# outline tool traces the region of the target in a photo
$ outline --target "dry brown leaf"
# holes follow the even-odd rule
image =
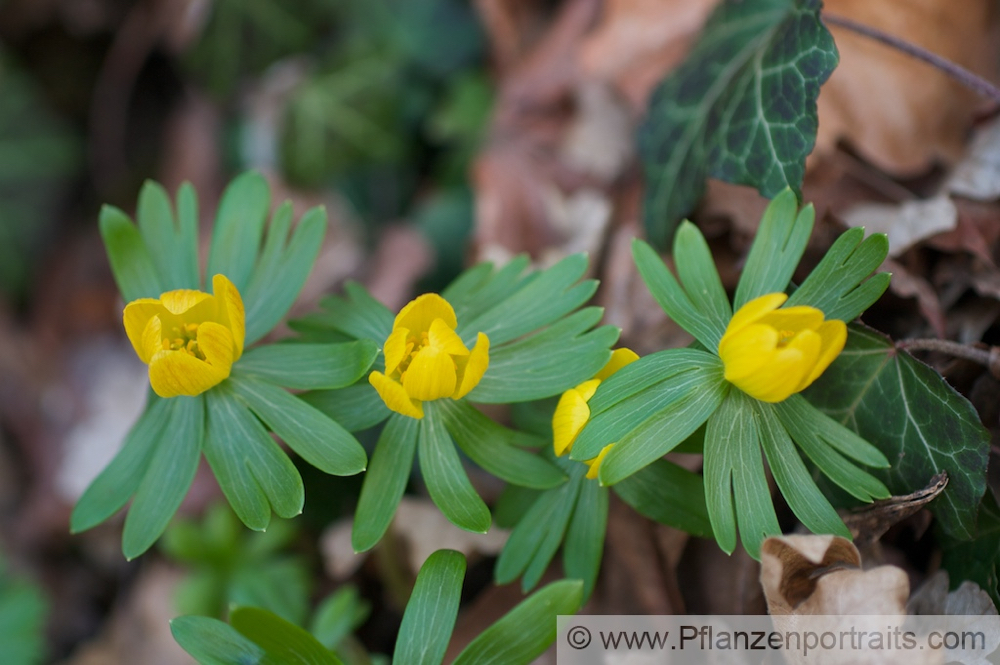
[[[856,547],[861,548],[880,539],[889,528],[917,512],[940,494],[947,485],[948,479],[944,472],[933,477],[927,487],[910,494],[902,496],[894,496],[884,500],[877,501],[862,509],[844,516],[844,522],[851,531]]]
[[[890,256],[896,257],[915,244],[929,237],[955,229],[958,222],[958,213],[954,202],[946,195],[939,195],[929,199],[908,201],[898,204],[860,203],[845,211],[842,216],[847,225],[853,227],[862,227],[869,233],[883,233],[888,236]]]
[[[600,22],[581,44],[579,55],[580,68],[585,76],[614,83],[622,94],[637,111],[641,111],[652,88],[683,59],[715,4],[715,0],[607,0]]]
[[[840,53],[840,64],[822,88],[818,100],[819,126],[814,157],[832,153],[843,139],[868,161],[896,176],[916,175],[926,171],[936,160],[955,162],[960,156],[980,100],[976,95],[933,67],[890,47],[835,26],[830,27]],[[964,0],[959,11],[952,0],[913,0],[902,4],[895,0],[827,0],[823,12],[848,18],[929,50],[987,78],[996,79],[999,60],[995,36],[997,13],[994,0]]]
[[[894,566],[881,566],[863,572],[859,552],[851,542],[839,536],[825,535],[791,535],[767,538],[762,545],[760,579],[771,615],[906,615],[905,606],[909,591],[909,582],[905,572]]]
[[[934,236],[927,241],[927,245],[946,252],[968,252],[986,264],[995,267],[994,254],[1000,238],[1000,224],[997,224],[998,210],[996,204],[985,204],[959,199],[955,201],[958,213],[957,225],[954,230]]]
[[[948,191],[967,198],[982,201],[992,200],[1000,198],[1000,117],[978,129],[966,155],[951,174],[945,186]]]
[[[946,324],[942,307],[937,295],[931,285],[923,278],[906,269],[899,263],[888,258],[880,268],[891,273],[890,291],[903,298],[916,298],[920,313],[931,326],[937,336],[942,338],[946,336]]]

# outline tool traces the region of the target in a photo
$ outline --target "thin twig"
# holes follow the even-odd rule
[[[952,356],[969,360],[987,367],[994,376],[1000,377],[1000,347],[992,347],[988,350],[947,340],[931,338],[923,339],[912,339],[902,340],[896,343],[897,347],[908,351],[919,350],[941,352]]]
[[[888,34],[878,29],[862,24],[841,16],[833,15],[823,12],[822,17],[827,24],[841,27],[875,40],[923,61],[937,68],[972,90],[995,101],[1000,103],[1000,89],[992,83],[955,63],[921,47]]]

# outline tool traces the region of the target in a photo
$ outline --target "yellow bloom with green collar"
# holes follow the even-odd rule
[[[750,396],[765,402],[777,403],[805,389],[817,379],[843,350],[847,335],[846,324],[840,320],[825,320],[822,310],[807,306],[779,307],[788,299],[784,293],[771,293],[749,301],[734,314],[719,344],[718,351],[725,367],[725,378]]]
[[[465,396],[480,382],[489,365],[489,338],[479,331],[475,346],[470,350],[456,333],[457,319],[453,307],[438,294],[424,294],[407,304],[395,318],[392,331],[384,343],[385,373],[374,371],[369,376],[369,381],[389,409],[403,415],[419,419],[424,417],[422,402],[449,397],[456,400]]]
[[[220,274],[213,277],[213,294],[187,289],[168,291],[156,299],[142,298],[131,302],[125,307],[123,318],[127,335],[140,359],[149,366],[150,385],[159,397],[193,396],[198,395],[219,384],[230,375],[232,364],[242,356],[245,337],[245,316],[243,302],[238,290],[226,276]]]
[[[554,453],[558,456],[569,453],[578,436],[590,419],[590,409],[588,403],[601,383],[616,372],[639,358],[636,353],[626,348],[620,348],[613,351],[610,359],[594,377],[563,393],[555,409],[552,420]],[[589,468],[587,478],[596,478],[602,461],[614,444],[606,445],[595,458],[585,461]]]

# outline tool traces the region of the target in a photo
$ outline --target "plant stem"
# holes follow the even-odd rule
[[[1000,378],[1000,347],[992,347],[988,350],[951,341],[931,338],[925,339],[911,339],[898,341],[896,347],[910,351],[915,350],[936,351],[975,362],[987,367],[994,376]]]
[[[1000,103],[1000,89],[992,83],[955,63],[921,47],[888,34],[878,29],[859,23],[847,18],[822,12],[822,18],[825,23],[843,28],[885,44],[911,56],[930,64],[977,93]]]

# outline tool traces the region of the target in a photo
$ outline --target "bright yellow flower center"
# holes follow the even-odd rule
[[[846,324],[838,320],[824,320],[824,313],[814,307],[800,306],[779,309],[788,297],[782,293],[773,293],[755,299],[747,303],[734,314],[719,344],[718,352],[725,366],[725,378],[752,397],[767,402],[779,402],[807,387],[821,375],[843,349],[846,339]]]
[[[555,454],[559,456],[569,453],[576,439],[590,419],[590,409],[588,403],[595,393],[600,383],[622,368],[639,359],[638,355],[626,347],[615,350],[607,363],[594,377],[563,393],[554,412],[552,421],[553,433],[553,445]],[[587,478],[596,478],[601,463],[614,443],[604,447],[597,457],[584,462],[590,467],[587,474]]]
[[[195,290],[177,290],[164,293],[157,299],[146,298],[133,301],[126,306],[123,317],[126,332],[138,356],[149,365],[150,384],[160,397],[201,394],[230,376],[231,366],[242,354],[245,336],[245,315],[241,297],[235,286],[223,275],[216,275],[213,280],[213,295]]]
[[[385,361],[385,372],[371,372],[369,380],[389,409],[401,414],[419,419],[423,417],[422,402],[447,397],[460,400],[478,384],[488,367],[489,359],[489,339],[483,332],[478,333],[476,344],[470,352],[456,332],[457,321],[454,311],[449,303],[437,294],[425,294],[407,304],[395,318],[393,329],[383,346]]]

